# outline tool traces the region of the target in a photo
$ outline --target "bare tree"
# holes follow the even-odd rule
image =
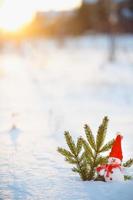
[[[110,31],[110,41],[109,56],[109,61],[112,61],[110,62],[114,61],[114,60],[116,56],[116,35],[117,31],[118,19],[117,8],[118,10],[118,5],[115,1],[111,0],[108,0],[108,19]]]

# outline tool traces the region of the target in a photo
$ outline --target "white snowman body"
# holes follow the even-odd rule
[[[124,177],[123,170],[121,166],[113,168],[112,167],[111,173],[110,171],[109,176],[107,176],[107,172],[105,168],[104,170],[104,177],[106,182],[119,181],[124,181]],[[121,164],[121,160],[117,158],[111,157],[108,159],[108,165],[114,165],[112,164],[116,165],[114,164],[118,165],[116,164],[120,165]]]

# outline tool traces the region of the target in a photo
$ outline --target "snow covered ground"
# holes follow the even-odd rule
[[[38,40],[40,41],[29,41],[24,43],[17,49],[9,43],[2,51],[0,55],[0,200],[62,200],[102,200],[106,199],[111,200],[133,200],[133,181],[129,181],[122,183],[82,182],[77,175],[71,172],[71,168],[56,151],[58,146],[66,146],[63,134],[64,130],[69,130],[75,139],[80,135],[84,135],[83,126],[86,123],[90,124],[95,134],[101,120],[106,114],[110,119],[107,140],[114,137],[117,131],[121,132],[124,136],[123,143],[123,150],[124,160],[133,157],[133,64],[133,36],[126,37],[122,36],[117,39],[117,53],[115,62],[109,64],[108,59],[109,39],[104,36],[96,37],[86,37],[67,40],[63,46],[54,41]],[[131,168],[130,172],[132,175],[133,171]]]

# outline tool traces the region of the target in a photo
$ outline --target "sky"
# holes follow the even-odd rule
[[[0,0],[0,28],[1,28],[6,31],[15,31],[19,29],[24,25],[32,20],[34,16],[37,11],[51,11],[51,10],[55,11],[70,10],[75,8],[81,5],[82,1],[83,0]]]
[[[46,10],[44,11],[51,10],[68,10],[74,8],[79,5],[81,4],[82,0],[22,0],[24,1],[20,0],[0,0],[0,4],[1,6],[4,5],[2,6],[8,5],[8,7],[12,6],[17,8],[23,6],[21,7],[25,6],[26,10],[27,8],[31,10],[31,9],[34,10]]]

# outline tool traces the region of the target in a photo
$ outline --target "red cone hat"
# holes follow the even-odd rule
[[[113,144],[111,151],[109,155],[109,157],[114,157],[120,159],[122,161],[123,156],[122,153],[121,141],[123,137],[119,134],[119,136],[118,134]]]

